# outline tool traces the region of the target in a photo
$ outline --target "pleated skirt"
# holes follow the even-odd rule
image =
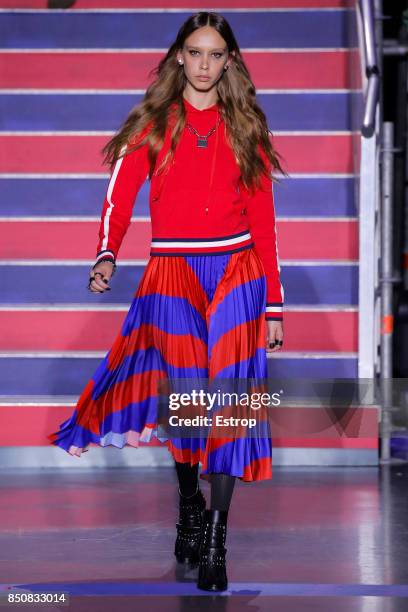
[[[251,390],[264,391],[267,372],[265,305],[266,301],[266,279],[263,266],[254,247],[232,253],[158,256],[150,257],[120,330],[113,344],[84,388],[71,417],[60,425],[60,430],[47,436],[50,441],[71,454],[79,456],[92,444],[122,448],[126,445],[138,447],[140,441],[148,443],[155,437],[166,446],[176,461],[201,464],[200,478],[210,480],[210,473],[224,473],[235,476],[246,482],[272,478],[272,441],[267,411],[256,411],[256,428],[241,426],[225,428],[209,426],[199,429],[199,435],[191,435],[192,427],[186,436],[169,434],[174,428],[164,428],[163,395],[160,385],[170,380],[211,381],[212,390],[218,381],[250,381]],[[251,416],[248,411],[215,403],[213,407],[200,412],[213,420],[216,414],[241,417]]]

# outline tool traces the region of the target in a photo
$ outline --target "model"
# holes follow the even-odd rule
[[[251,419],[244,418],[238,426],[236,415],[251,416],[251,411],[217,402],[186,402],[177,410],[167,402],[167,414],[173,425],[166,428],[161,405],[166,382],[172,379],[192,381],[267,380],[267,353],[281,349],[283,338],[282,309],[285,295],[280,279],[273,194],[273,169],[284,174],[269,136],[266,116],[257,104],[255,90],[229,23],[218,13],[200,12],[187,19],[155,71],[157,77],[147,89],[143,101],[132,110],[121,128],[104,149],[105,161],[111,164],[111,176],[102,210],[96,261],[92,268],[88,288],[93,293],[107,292],[122,241],[130,223],[134,202],[143,183],[150,178],[151,253],[128,312],[113,345],[82,392],[72,416],[48,439],[71,454],[80,456],[91,443],[121,447],[149,441],[154,435],[166,444],[175,461],[179,487],[179,516],[174,554],[179,562],[199,563],[198,587],[207,590],[225,590],[228,585],[225,554],[227,519],[236,477],[247,483],[272,478],[272,443],[267,415],[259,410],[254,432]],[[200,416],[198,435],[174,435],[178,422],[190,423]],[[211,483],[211,503],[208,509],[199,485],[199,476]],[[217,419],[226,416],[227,427]]]

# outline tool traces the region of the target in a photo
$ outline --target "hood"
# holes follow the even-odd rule
[[[215,115],[219,110],[220,106],[220,102],[217,102],[212,105],[208,107],[203,109],[199,109],[193,106],[187,99],[183,97],[183,100],[186,112],[193,114],[197,116],[205,114]]]

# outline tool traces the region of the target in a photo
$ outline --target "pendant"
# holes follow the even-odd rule
[[[202,138],[198,137],[197,140],[197,147],[199,147],[204,148],[208,146],[208,143],[206,138]]]

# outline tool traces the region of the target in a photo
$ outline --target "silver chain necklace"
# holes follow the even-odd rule
[[[196,145],[197,147],[204,148],[208,147],[208,138],[214,133],[218,126],[221,120],[221,118],[219,118],[216,125],[205,135],[200,135],[194,127],[189,123],[186,124],[188,128],[191,133],[197,136],[197,140]]]

